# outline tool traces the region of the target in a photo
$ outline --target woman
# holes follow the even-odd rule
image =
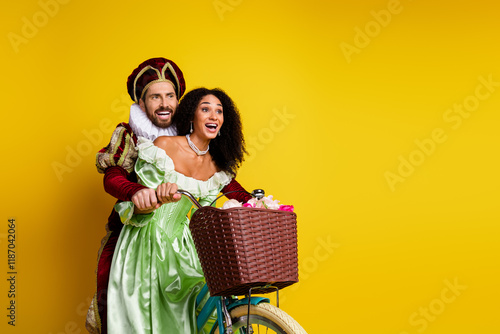
[[[115,207],[125,225],[118,240],[111,268],[108,295],[108,333],[196,333],[195,299],[204,282],[203,274],[188,227],[187,215],[191,208],[191,203],[176,193],[178,187],[188,191],[200,199],[201,205],[207,205],[215,199],[221,189],[231,181],[243,159],[245,151],[239,112],[229,97],[221,90],[200,88],[187,93],[180,103],[175,122],[180,136],[158,138],[153,142],[141,138],[138,145],[140,155],[134,168],[141,183],[148,187],[157,189],[157,196],[162,203],[172,203],[163,205],[152,213],[142,213],[129,202],[118,203]]]

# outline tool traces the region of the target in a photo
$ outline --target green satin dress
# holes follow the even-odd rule
[[[108,332],[112,334],[138,333],[171,333],[188,334],[197,332],[196,327],[195,300],[204,283],[204,277],[188,226],[189,220],[187,216],[192,206],[188,199],[184,197],[179,202],[166,204],[148,215],[133,215],[134,207],[132,202],[120,202],[114,207],[119,213],[124,225],[117,243],[111,267],[108,292]],[[156,189],[159,184],[166,182],[176,182],[180,189],[187,190],[200,199],[201,205],[207,205],[214,200],[222,188],[231,181],[231,176],[224,172],[217,172],[208,181],[200,181],[176,172],[171,158],[161,149],[148,140],[140,138],[138,145],[139,156],[134,169],[141,183],[150,188]]]

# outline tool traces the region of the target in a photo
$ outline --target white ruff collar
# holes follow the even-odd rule
[[[139,106],[137,103],[131,104],[130,113],[129,124],[134,132],[137,136],[146,138],[153,141],[160,136],[173,136],[177,135],[177,131],[174,125],[166,128],[161,128],[153,124],[146,114]]]

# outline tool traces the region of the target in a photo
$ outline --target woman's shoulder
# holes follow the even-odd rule
[[[154,145],[159,147],[165,150],[168,147],[172,147],[173,145],[178,146],[180,145],[182,140],[185,139],[183,136],[159,136],[153,141]]]

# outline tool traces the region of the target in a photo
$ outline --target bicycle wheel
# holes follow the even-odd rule
[[[270,334],[274,333],[285,334],[307,334],[307,332],[290,316],[280,309],[272,305],[266,303],[262,303],[255,306],[250,306],[250,323],[255,334],[264,333]],[[247,333],[246,326],[247,328],[248,306],[244,305],[237,307],[230,312],[232,323],[232,328],[234,333],[243,334]],[[214,331],[211,332],[214,334],[218,334],[218,326],[216,326]]]

